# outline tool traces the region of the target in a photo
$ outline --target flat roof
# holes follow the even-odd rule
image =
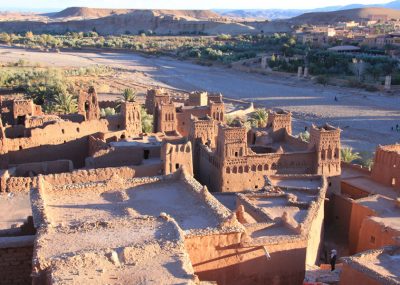
[[[0,194],[0,230],[8,229],[15,225],[19,226],[23,224],[26,220],[28,216],[32,216],[32,211],[30,201],[30,197],[28,192],[17,192],[15,193],[6,193]]]
[[[103,284],[140,284],[144,283],[165,284],[191,284],[194,280],[193,270],[183,243],[184,235],[198,235],[231,232],[243,232],[244,228],[236,219],[232,219],[231,212],[220,203],[192,177],[181,169],[173,175],[126,179],[116,176],[104,181],[58,185],[52,184],[46,180],[46,176],[39,176],[38,189],[31,190],[34,224],[38,231],[34,255],[34,266],[38,272],[48,272],[53,280],[58,282],[69,280],[78,283],[92,279]]]
[[[371,219],[375,221],[383,224],[387,227],[394,229],[400,232],[400,208],[396,204],[395,200],[381,195],[373,195],[361,199],[355,200],[355,203],[362,205],[376,212],[377,216],[371,217]]]
[[[291,236],[302,235],[308,231],[308,227],[314,218],[314,212],[324,201],[326,189],[326,183],[325,179],[319,176],[306,175],[291,177],[285,175],[283,176],[271,176],[269,179],[272,185],[267,190],[254,193],[244,193],[238,194],[238,201],[244,207],[245,217],[252,216],[247,225],[245,224],[247,232],[255,239],[268,237]]]
[[[374,279],[378,280],[382,284],[400,284],[400,246],[391,246],[380,249],[363,252],[347,258],[344,258],[344,262],[353,268],[369,276]]]
[[[156,284],[194,284],[195,276],[189,259],[181,240],[177,229],[173,223],[164,221],[160,218],[149,218],[145,219],[117,219],[112,222],[97,222],[77,224],[73,227],[65,226],[60,226],[41,233],[37,239],[35,256],[38,260],[40,269],[44,270],[51,266],[49,274],[53,284],[64,284],[63,282],[78,284],[91,284],[90,280],[99,284],[147,284],[148,282]]]

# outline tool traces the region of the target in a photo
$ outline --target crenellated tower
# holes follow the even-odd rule
[[[310,140],[309,147],[310,149],[314,148],[316,152],[316,163],[315,168],[316,174],[320,175],[331,176],[337,176],[341,174],[341,157],[340,153],[341,149],[340,134],[341,130],[327,124],[321,127],[313,125],[310,131]]]

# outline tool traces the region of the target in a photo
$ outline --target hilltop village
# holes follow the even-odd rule
[[[173,96],[165,89],[148,89],[143,106],[137,101],[100,102],[94,87],[79,94],[78,114],[48,115],[30,99],[0,97],[1,122],[0,127],[0,207],[8,210],[2,218],[0,234],[0,284],[309,284],[361,284],[400,284],[400,145],[377,146],[372,170],[341,161],[341,130],[331,125],[309,126],[309,139],[305,140],[292,134],[292,114],[284,110],[271,110],[263,124],[250,128],[240,120],[227,120],[233,114],[226,112],[223,95],[204,92],[191,92],[182,97]],[[153,116],[153,132],[142,132],[142,107]],[[100,116],[100,105],[120,104],[118,114]],[[336,268],[332,272],[329,264],[333,250],[338,254]],[[16,225],[17,218],[25,222]]]

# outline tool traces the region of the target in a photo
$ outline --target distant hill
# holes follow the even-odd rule
[[[53,18],[73,18],[77,17],[88,18],[97,18],[106,17],[115,14],[124,14],[128,13],[132,11],[131,9],[101,9],[97,8],[77,7],[70,7],[58,12],[50,14],[48,15],[52,17]]]
[[[322,7],[314,9],[254,9],[226,10],[220,9],[215,11],[223,16],[234,18],[266,19],[271,20],[282,19],[286,19],[298,16],[305,13],[318,12],[327,12],[341,10],[345,10],[363,8],[373,7],[395,9],[400,9],[400,0],[396,0],[385,4],[372,4],[368,5],[358,4],[352,4],[344,6],[334,6]]]
[[[400,10],[389,9],[385,8],[371,7],[373,8],[363,8],[343,10],[328,12],[318,12],[306,13],[299,16],[293,18],[289,20],[291,23],[298,24],[332,24],[340,22],[359,21],[365,19],[371,19],[375,16],[386,16],[390,19],[400,19]]]
[[[0,14],[0,32],[17,33],[23,33],[27,31],[31,31],[36,34],[40,33],[63,34],[67,32],[87,32],[95,30],[101,35],[136,34],[146,31],[151,31],[159,35],[202,34],[214,35],[223,34],[263,33],[288,32],[292,31],[290,25],[286,23],[254,22],[239,23],[222,19],[220,15],[214,12],[205,10],[122,10],[100,9],[78,8],[70,8],[54,14],[48,15],[43,15],[35,20],[25,18],[21,19],[14,17],[2,20]]]
[[[124,9],[102,9],[98,8],[78,7],[69,7],[59,12],[47,14],[46,15],[54,19],[59,18],[63,18],[64,20],[73,18],[74,19],[78,18],[83,19],[94,19],[108,17],[108,16],[126,14],[141,11],[151,11],[156,16],[162,16],[167,15],[182,18],[200,19],[219,18],[222,16],[210,10],[146,10]]]

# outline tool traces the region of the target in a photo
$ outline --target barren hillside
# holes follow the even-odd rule
[[[26,19],[10,21],[0,21],[0,32],[19,33],[23,33],[27,31],[31,31],[35,33],[48,33],[63,34],[69,31],[80,32],[87,32],[95,30],[100,34],[104,35],[117,34],[137,34],[142,31],[152,31],[159,35],[172,34],[205,34],[214,35],[224,33],[232,34],[270,32],[286,32],[290,31],[289,25],[283,24],[276,25],[264,22],[243,24],[222,19],[220,15],[211,11],[205,10],[122,10],[100,9],[74,8],[69,8],[55,14],[48,14],[48,20],[37,19],[32,21]]]
[[[320,12],[306,13],[296,17],[290,19],[290,22],[298,24],[333,24],[338,22],[355,21],[359,21],[363,19],[371,19],[375,17],[380,17],[385,16],[389,19],[400,19],[400,10],[389,9],[385,8],[362,8],[358,9],[341,10],[330,12]]]

